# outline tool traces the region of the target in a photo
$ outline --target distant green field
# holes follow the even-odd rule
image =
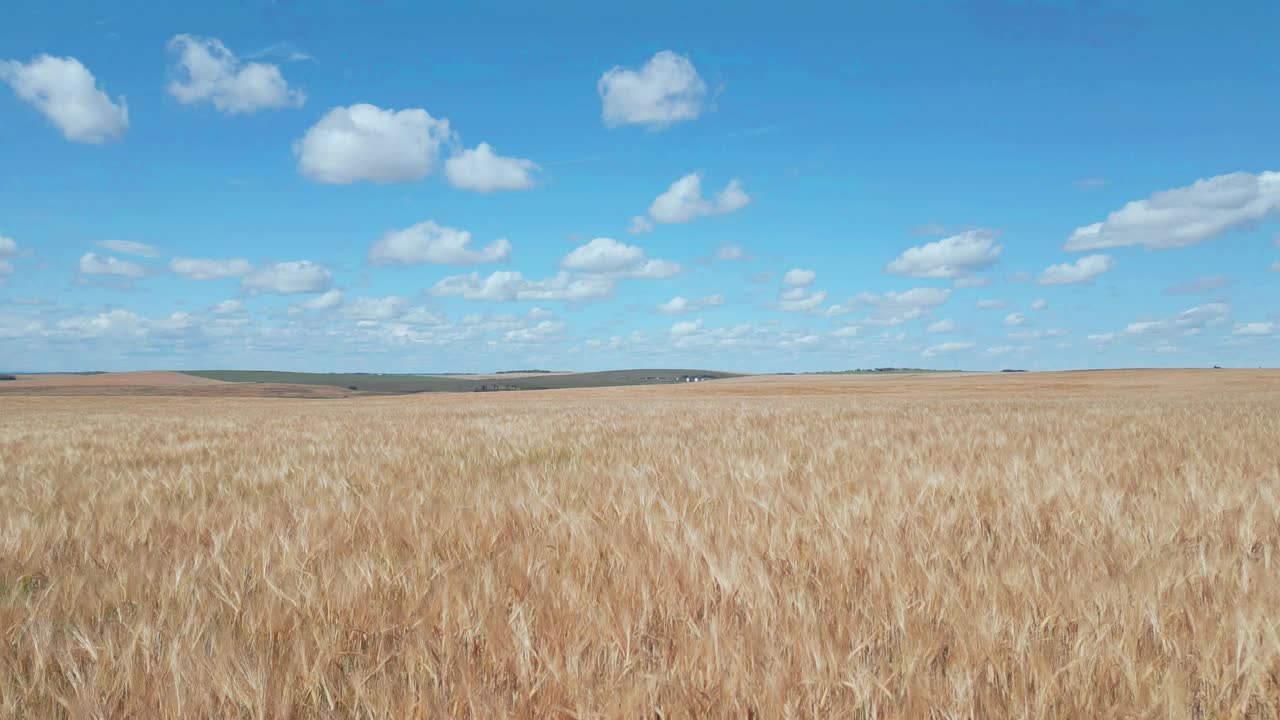
[[[676,383],[683,376],[717,379],[736,376],[732,373],[687,369],[636,369],[582,373],[551,374],[528,377],[503,377],[491,379],[471,379],[445,376],[347,373],[309,373],[266,371],[240,371],[230,370],[186,371],[188,375],[230,382],[299,384],[333,386],[377,393],[398,394],[429,392],[469,392],[491,390],[526,390],[601,387]]]

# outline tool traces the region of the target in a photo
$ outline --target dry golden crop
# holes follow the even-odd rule
[[[324,400],[154,397],[0,397],[0,714],[19,718],[606,717],[1277,718],[1280,706],[1280,374],[1206,371],[920,378],[751,378],[680,387]]]

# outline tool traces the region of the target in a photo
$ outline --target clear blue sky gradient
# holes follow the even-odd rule
[[[411,372],[693,366],[764,372],[909,365],[961,369],[1275,365],[1280,356],[1280,197],[1260,197],[1258,212],[1181,248],[1128,245],[1078,252],[1063,246],[1077,228],[1102,221],[1127,204],[1198,180],[1280,170],[1280,3],[1236,2],[1230,8],[1191,2],[618,3],[265,2],[11,4],[0,20],[0,60],[28,63],[41,54],[77,59],[112,101],[123,96],[129,127],[117,140],[70,142],[51,120],[0,82],[0,236],[14,241],[0,280],[0,370],[127,370],[204,368]],[[326,184],[302,174],[294,146],[330,109],[364,103],[448,119],[454,137],[421,181]],[[609,278],[613,295],[588,301],[484,301],[432,292],[443,278],[516,270],[534,281],[556,276],[565,255],[596,237],[641,248],[682,268],[673,277]],[[302,106],[227,115],[209,103],[181,103],[165,87],[176,74],[170,38],[183,33],[219,40],[240,59],[277,65],[289,87],[306,92]],[[660,127],[608,126],[596,85],[606,70],[641,68],[660,50],[685,56],[707,86],[697,117]],[[168,270],[172,257],[245,258],[256,268],[301,259],[327,266],[344,300],[329,309],[301,310],[318,293],[255,292],[239,279],[192,280]],[[474,249],[506,237],[512,250],[502,262],[378,266],[368,250],[384,233],[427,221],[470,232]],[[997,259],[966,274],[986,287],[956,287],[956,277],[909,277],[886,270],[907,249],[985,229],[1001,249]],[[675,180],[700,171],[704,196],[712,197],[734,178],[750,197],[749,205],[632,235],[627,229]],[[487,193],[451,186],[443,162],[460,149],[489,145],[538,165],[531,188]],[[897,317],[867,294],[848,314],[829,309],[866,293],[882,296],[918,288],[950,289],[946,302]],[[1087,283],[1046,285],[1036,282],[1046,267],[1106,254],[1113,266]],[[817,274],[804,293],[826,292],[814,308],[798,312],[781,307],[788,269]],[[145,266],[134,279],[81,272],[86,252]],[[360,298],[403,298],[399,311],[371,320],[353,310]],[[678,295],[687,299],[723,296],[682,315],[657,308]],[[102,240],[144,243],[156,250],[154,258],[111,251]],[[715,258],[718,248],[732,243],[746,256],[735,261]],[[1198,207],[1211,220],[1235,208]],[[240,309],[216,314],[213,306],[232,299]],[[979,300],[1003,301],[1002,309],[979,309]]]

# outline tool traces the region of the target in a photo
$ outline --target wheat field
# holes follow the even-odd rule
[[[831,717],[836,718],[1278,718],[1280,704],[1280,372],[1136,371],[1005,376],[746,378],[675,387],[340,399],[0,396],[0,715],[13,718]]]

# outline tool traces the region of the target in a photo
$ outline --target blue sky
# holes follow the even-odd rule
[[[1275,364],[1280,338],[1280,62],[1273,49],[1280,5],[1239,2],[1230,14],[1203,3],[1141,2],[669,3],[626,9],[606,3],[453,3],[250,1],[199,6],[53,1],[8,8],[0,25],[0,370],[243,368],[407,372],[686,366],[769,372],[892,366],[976,369]]]

